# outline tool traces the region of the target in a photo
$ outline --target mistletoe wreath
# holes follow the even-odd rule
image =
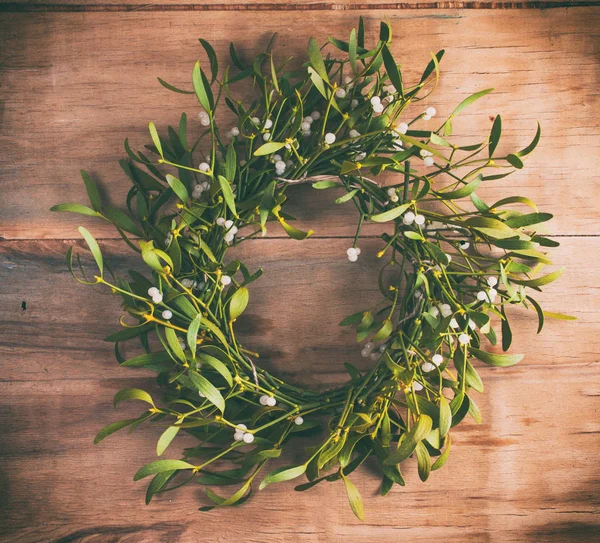
[[[295,488],[304,491],[321,482],[343,480],[354,515],[364,518],[362,500],[349,475],[371,456],[382,475],[381,494],[386,495],[394,484],[405,485],[399,464],[416,454],[419,477],[424,481],[449,459],[451,429],[469,415],[478,423],[482,417],[470,391],[484,391],[473,360],[494,366],[512,366],[523,357],[484,350],[481,342],[498,343],[494,323],[500,323],[502,350],[509,349],[512,335],[506,308],[513,304],[537,311],[540,332],[546,315],[530,293],[558,278],[562,270],[539,276],[539,269],[550,263],[544,250],[559,244],[538,232],[538,225],[552,218],[526,197],[509,196],[489,205],[475,194],[480,184],[501,179],[518,169],[540,140],[540,127],[528,147],[506,156],[494,156],[503,128],[498,115],[486,141],[465,145],[451,143],[452,121],[467,106],[492,90],[483,90],[467,98],[435,129],[423,127],[437,114],[431,106],[408,122],[406,108],[426,98],[437,84],[443,50],[433,55],[418,83],[407,85],[390,51],[391,27],[383,21],[375,48],[366,48],[363,19],[346,41],[330,38],[328,42],[347,55],[342,59],[324,56],[314,37],[308,44],[308,62],[296,72],[275,61],[271,45],[247,65],[230,44],[232,72],[228,66],[219,80],[218,58],[209,43],[200,39],[209,61],[209,73],[197,61],[192,73],[193,92],[158,81],[170,91],[196,95],[201,107],[199,137],[189,141],[186,113],[164,138],[150,122],[150,156],[124,145],[129,158],[120,164],[133,184],[127,195],[128,213],[102,204],[96,183],[82,171],[91,205],[61,204],[52,209],[102,218],[114,225],[127,245],[139,254],[152,276],[129,270],[129,278],[114,278],[93,235],[79,227],[100,272],[90,279],[70,248],[68,256],[69,269],[80,283],[106,286],[122,297],[124,311],[134,323],[120,319],[124,330],[109,336],[121,366],[154,369],[163,395],[160,403],[142,389],[120,390],[113,401],[139,400],[150,405],[139,417],[109,424],[98,433],[95,443],[123,428],[151,422],[164,428],[155,451],[161,457],[182,431],[198,439],[198,445],[184,449],[181,459],[159,459],[140,468],[134,481],[153,475],[145,500],[193,481],[204,485],[212,507],[240,504],[251,495],[253,483],[261,473],[259,488],[305,475],[308,480]],[[278,222],[288,235],[301,241],[312,234],[295,228],[284,210],[289,186],[310,182],[315,189],[343,188],[337,204],[353,203],[359,214],[354,244],[346,253],[351,262],[358,260],[360,228],[368,221],[390,225],[377,256],[386,261],[378,278],[382,299],[372,307],[343,319],[341,326],[355,326],[362,355],[374,361],[366,374],[346,363],[350,380],[341,387],[321,392],[296,387],[259,367],[256,354],[244,348],[235,336],[235,322],[248,306],[250,284],[263,274],[261,269],[253,273],[239,260],[225,261],[229,248],[266,233],[269,222]],[[319,434],[301,464],[264,470],[292,439]],[[216,124],[216,107],[224,101],[238,121],[224,134]],[[249,79],[256,97],[248,104],[233,98],[230,84]],[[144,353],[125,360],[119,344],[136,339]],[[209,488],[223,485],[237,488],[226,498]],[[394,182],[384,188],[373,179],[386,171]],[[513,209],[521,205],[530,207],[527,213]],[[81,277],[74,273],[74,260],[79,266]]]

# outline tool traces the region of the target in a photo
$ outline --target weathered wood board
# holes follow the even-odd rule
[[[239,49],[247,59],[265,47],[271,34],[279,31],[281,55],[303,58],[310,29],[318,29],[322,35],[343,35],[357,24],[357,13],[340,11],[324,22],[321,12],[274,12],[267,17],[260,13],[244,13],[241,19],[222,13],[87,13],[4,14],[0,23],[4,46],[0,53],[2,86],[5,104],[0,132],[0,145],[11,152],[0,173],[4,194],[4,211],[0,227],[3,238],[71,238],[77,218],[47,213],[52,205],[67,200],[86,202],[79,171],[82,167],[97,177],[114,202],[122,203],[129,182],[118,166],[126,136],[137,149],[149,142],[146,126],[151,119],[161,128],[177,123],[182,110],[194,117],[198,109],[196,98],[170,93],[158,84],[156,76],[184,88],[190,88],[191,67],[203,53],[195,40],[199,34],[211,42],[220,56],[226,59],[229,41],[239,35],[240,23],[246,30]],[[387,14],[395,30],[394,53],[405,64],[406,78],[415,82],[430,58],[430,52],[445,48],[440,87],[422,106],[435,105],[441,115],[448,114],[466,96],[483,88],[497,87],[497,92],[474,104],[456,119],[454,132],[476,142],[488,136],[492,115],[502,112],[505,128],[500,150],[516,151],[529,143],[540,120],[545,135],[523,171],[481,189],[481,196],[491,200],[508,193],[533,197],[543,209],[552,209],[556,216],[550,226],[555,234],[600,234],[598,206],[588,195],[599,190],[600,150],[600,113],[597,29],[600,25],[600,10],[584,7],[576,10],[522,11],[368,11],[362,13],[375,39],[379,20]],[[323,205],[334,198],[304,188],[297,211],[301,224],[315,228],[319,236],[349,234],[356,228],[352,206]],[[94,231],[100,237],[116,237],[110,226],[99,224]],[[199,130],[199,123],[191,121],[190,130]]]
[[[596,256],[600,251],[598,198],[600,159],[599,8],[482,10],[482,4],[338,2],[205,3],[150,4],[112,0],[53,3],[41,0],[19,6],[0,0],[0,147],[4,150],[0,179],[0,540],[12,543],[46,541],[140,542],[287,541],[314,542],[428,542],[440,539],[466,542],[595,542],[600,540],[600,472],[596,458],[600,443],[599,276]],[[492,85],[497,91],[468,110],[455,122],[455,132],[473,139],[488,134],[491,115],[502,113],[506,131],[501,145],[511,150],[528,144],[539,118],[545,135],[524,171],[481,192],[487,200],[513,192],[528,196],[556,215],[549,227],[562,243],[553,260],[568,267],[565,276],[539,297],[549,311],[563,311],[579,318],[576,322],[548,321],[541,336],[535,336],[536,315],[514,311],[515,351],[527,354],[522,364],[510,369],[480,368],[487,392],[477,398],[485,422],[468,422],[456,430],[450,462],[426,483],[419,482],[415,466],[407,466],[407,486],[382,499],[368,465],[354,478],[366,502],[367,522],[356,521],[339,484],[320,486],[307,493],[294,493],[292,484],[273,485],[240,508],[199,514],[200,488],[185,488],[143,506],[144,484],[131,481],[138,466],[153,459],[158,428],[119,434],[94,447],[93,434],[109,421],[137,413],[135,407],[111,408],[112,395],[122,387],[154,386],[148,373],[118,367],[105,336],[115,330],[119,314],[118,299],[74,283],[63,260],[79,224],[90,226],[117,270],[136,264],[107,227],[86,218],[48,213],[49,206],[67,200],[86,201],[78,170],[83,167],[96,175],[113,202],[119,202],[128,185],[117,164],[125,136],[139,148],[147,142],[146,124],[151,119],[163,128],[177,121],[180,111],[197,112],[194,100],[169,93],[157,84],[156,76],[185,87],[192,64],[201,53],[195,38],[204,36],[223,55],[232,36],[247,57],[259,51],[273,31],[279,32],[282,55],[302,56],[309,35],[346,34],[362,14],[373,33],[384,15],[395,27],[394,54],[402,58],[408,79],[417,78],[431,51],[446,48],[440,88],[427,102],[444,115],[466,95]],[[246,344],[262,353],[265,366],[308,386],[325,387],[343,381],[345,360],[367,368],[350,331],[336,326],[344,315],[365,308],[376,295],[378,240],[364,239],[362,259],[352,265],[344,256],[356,222],[352,210],[332,205],[333,195],[304,187],[297,189],[293,212],[318,235],[302,243],[287,239],[274,227],[266,239],[249,242],[237,252],[251,268],[264,266],[266,274],[252,286],[249,316],[238,323]]]

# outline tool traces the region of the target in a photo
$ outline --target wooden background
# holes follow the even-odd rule
[[[599,333],[600,171],[600,8],[597,2],[319,2],[270,1],[229,4],[210,0],[157,4],[131,0],[125,5],[117,0],[11,3],[0,0],[0,539],[7,542],[59,541],[114,542],[264,542],[429,542],[442,539],[464,542],[593,542],[600,540],[599,400],[600,396]],[[95,447],[91,442],[97,430],[108,422],[138,412],[111,408],[112,395],[121,387],[152,386],[146,374],[119,368],[102,337],[115,330],[119,311],[117,299],[74,283],[66,270],[64,254],[77,236],[76,225],[87,224],[118,269],[133,261],[107,227],[81,217],[48,213],[49,206],[62,201],[86,201],[78,169],[93,173],[114,202],[120,202],[128,184],[117,165],[125,136],[141,148],[149,119],[161,126],[176,122],[181,111],[197,112],[193,98],[170,94],[157,84],[156,76],[187,87],[193,63],[202,53],[195,38],[204,36],[222,56],[232,37],[247,58],[259,51],[273,31],[278,31],[281,54],[302,56],[309,36],[345,35],[361,14],[374,34],[382,17],[388,16],[394,29],[394,54],[404,63],[407,77],[415,79],[433,51],[446,47],[440,87],[430,101],[443,114],[471,92],[492,86],[499,89],[459,117],[454,130],[469,137],[487,133],[494,114],[502,112],[505,128],[502,145],[511,150],[529,142],[539,118],[545,135],[524,171],[483,190],[482,197],[521,193],[556,215],[549,228],[563,244],[554,257],[568,272],[542,296],[547,309],[577,315],[578,322],[549,322],[541,338],[535,335],[535,315],[516,312],[518,337],[513,351],[527,354],[520,366],[508,369],[481,368],[487,391],[479,398],[484,424],[466,423],[456,431],[452,455],[446,467],[423,484],[409,468],[408,487],[379,498],[377,481],[366,468],[354,478],[366,502],[367,520],[363,524],[353,517],[340,484],[320,486],[308,493],[293,493],[292,484],[272,485],[241,508],[199,513],[200,489],[188,487],[143,506],[144,484],[131,482],[137,467],[151,460],[158,429],[119,434]],[[341,381],[344,360],[364,366],[350,332],[336,325],[344,315],[362,309],[375,295],[377,240],[365,239],[360,262],[351,265],[344,256],[356,217],[328,202],[331,197],[305,187],[297,189],[295,211],[318,234],[303,243],[285,238],[274,228],[267,239],[251,241],[241,253],[251,266],[263,266],[267,274],[252,287],[251,321],[244,328],[246,343],[264,353],[265,366],[313,387]]]

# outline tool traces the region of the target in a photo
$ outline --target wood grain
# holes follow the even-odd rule
[[[195,512],[202,499],[199,489],[185,489],[176,495],[166,495],[148,508],[142,507],[143,489],[130,480],[139,465],[151,459],[158,428],[115,437],[95,448],[91,443],[94,433],[107,422],[136,413],[138,407],[113,412],[110,399],[120,387],[155,387],[146,372],[117,367],[110,346],[99,339],[114,330],[119,313],[117,299],[74,284],[62,260],[69,241],[17,241],[0,243],[0,284],[12,284],[12,290],[0,292],[0,321],[5,332],[0,347],[4,370],[0,384],[0,412],[3,422],[3,486],[8,490],[3,505],[5,541],[206,541],[203,530],[208,520],[219,541],[230,541],[245,534],[243,526],[264,517],[246,541],[361,541],[365,539],[427,541],[440,537],[455,537],[462,541],[594,541],[600,530],[597,517],[599,474],[592,458],[597,447],[600,371],[597,354],[598,303],[595,259],[600,243],[598,238],[568,238],[556,255],[556,262],[582,262],[542,296],[548,310],[567,310],[580,318],[577,324],[550,321],[541,338],[534,337],[535,316],[514,314],[513,327],[519,331],[515,351],[527,353],[524,363],[511,369],[479,368],[486,385],[486,394],[478,398],[486,422],[480,426],[471,423],[457,429],[450,466],[424,485],[409,468],[407,489],[397,490],[385,501],[376,496],[377,482],[367,467],[355,479],[367,502],[369,517],[364,525],[353,520],[340,487],[321,487],[309,495],[292,493],[290,486],[274,486],[234,513],[239,522],[232,524],[227,514]],[[237,254],[251,267],[264,266],[267,273],[252,286],[249,318],[239,323],[246,343],[265,354],[263,365],[297,382],[318,388],[343,381],[341,363],[348,360],[367,368],[349,332],[335,325],[345,314],[365,307],[374,297],[378,262],[376,240],[366,240],[359,263],[351,264],[343,257],[347,240],[304,240],[255,240]],[[113,240],[102,244],[116,270],[136,263],[124,255]],[[319,514],[327,503],[327,515]]]
[[[335,543],[411,541],[595,543],[600,539],[600,471],[598,467],[600,387],[599,283],[600,219],[596,196],[600,187],[599,8],[531,10],[548,2],[379,2],[368,0],[234,3],[216,0],[167,2],[75,0],[17,3],[0,0],[0,145],[4,151],[0,177],[0,539],[5,543],[61,542],[314,542]],[[282,55],[303,58],[308,35],[342,35],[355,25],[360,13],[374,34],[381,18],[388,16],[395,30],[394,53],[405,65],[406,78],[416,80],[431,51],[446,48],[441,85],[429,102],[443,115],[468,94],[494,85],[498,90],[459,117],[454,132],[473,138],[490,131],[490,116],[502,111],[505,129],[501,146],[509,151],[527,144],[539,118],[545,135],[524,171],[480,192],[488,200],[515,193],[530,197],[556,216],[549,226],[563,244],[553,255],[557,265],[567,264],[567,273],[538,298],[547,310],[577,315],[578,322],[548,321],[541,337],[535,336],[536,316],[516,310],[510,313],[516,338],[513,351],[526,353],[525,361],[513,368],[479,368],[487,389],[478,399],[485,423],[467,422],[455,431],[451,461],[426,483],[419,482],[414,464],[406,467],[408,486],[382,499],[369,465],[353,478],[366,502],[367,522],[354,519],[340,485],[319,486],[308,493],[293,493],[293,484],[273,485],[239,509],[198,513],[197,508],[204,500],[201,489],[188,487],[143,506],[144,484],[131,482],[137,467],[153,459],[158,427],[116,435],[96,447],[91,442],[97,430],[108,422],[139,413],[139,406],[110,407],[115,391],[134,385],[156,390],[148,372],[119,368],[105,336],[115,330],[120,312],[117,298],[76,284],[67,272],[64,255],[80,223],[90,227],[117,271],[137,264],[105,226],[82,217],[50,214],[47,208],[61,201],[86,201],[78,170],[84,167],[96,176],[112,203],[120,203],[128,185],[117,164],[125,136],[138,148],[148,141],[144,127],[150,119],[163,129],[183,112],[196,113],[195,101],[167,92],[155,82],[157,74],[175,85],[188,86],[188,73],[200,52],[195,37],[207,38],[223,58],[232,36],[247,59],[258,52],[276,30]],[[252,286],[248,317],[237,322],[245,344],[260,351],[264,366],[310,387],[327,387],[344,381],[343,361],[365,368],[350,330],[336,326],[340,318],[377,300],[378,240],[365,238],[361,258],[354,265],[344,258],[356,220],[351,209],[332,205],[334,195],[299,186],[290,210],[318,235],[301,243],[282,238],[278,229],[235,250],[251,268],[264,266],[266,274]],[[302,442],[285,460],[291,462],[302,453]],[[167,454],[177,458],[179,438]],[[366,234],[374,236],[380,228],[372,224]]]
[[[242,259],[251,270],[263,267],[266,274],[250,286],[251,304],[238,326],[244,345],[260,353],[264,365],[291,379],[312,386],[345,380],[343,363],[347,361],[365,369],[371,363],[361,358],[352,329],[337,325],[347,315],[370,308],[381,298],[376,284],[381,263],[375,256],[381,246],[379,240],[366,240],[361,245],[363,252],[358,262],[350,263],[345,256],[348,240],[308,240],[301,242],[282,240],[257,240],[245,242],[230,256]],[[64,259],[69,241],[22,242],[0,243],[0,284],[12,284],[13,288],[0,292],[1,320],[6,333],[0,339],[0,357],[3,361],[1,380],[47,380],[131,377],[133,371],[117,367],[111,345],[100,340],[119,329],[120,300],[104,291],[78,285],[68,272]],[[578,318],[578,323],[548,320],[541,336],[536,338],[537,320],[535,313],[515,308],[509,314],[515,334],[514,352],[527,354],[522,364],[549,367],[595,363],[600,349],[600,339],[595,332],[599,325],[600,302],[596,256],[600,250],[600,238],[567,238],[553,256],[555,263],[568,266],[562,278],[537,297],[547,311],[566,312]],[[139,259],[125,254],[119,242],[102,242],[105,258],[116,271],[139,266]],[[91,271],[95,266],[85,258]],[[22,311],[22,301],[28,308]]]
[[[458,1],[410,0],[403,2],[390,2],[375,0],[339,0],[327,2],[316,0],[307,0],[291,3],[285,0],[273,0],[266,2],[259,0],[252,0],[245,2],[224,2],[220,0],[180,0],[176,2],[150,2],[142,0],[130,0],[126,2],[119,0],[66,0],[62,2],[55,2],[51,0],[33,0],[26,2],[16,2],[8,0],[0,0],[0,12],[68,12],[79,11],[83,12],[172,11],[271,11],[275,10],[294,11],[321,11],[344,10],[362,11],[367,10],[447,9],[544,9],[562,7],[580,7],[600,4],[597,0],[526,0],[517,2],[511,1]]]
[[[429,542],[440,538],[468,542],[595,542],[600,532],[598,510],[599,470],[595,458],[598,451],[599,364],[554,367],[520,367],[487,375],[488,392],[478,400],[485,423],[465,422],[454,434],[453,450],[449,463],[426,483],[419,482],[414,464],[405,466],[407,487],[394,489],[386,498],[377,497],[378,481],[368,466],[353,477],[366,502],[367,518],[364,524],[354,519],[339,484],[320,486],[307,493],[294,493],[292,484],[272,485],[239,509],[199,513],[196,508],[205,501],[199,488],[189,487],[162,496],[146,508],[143,504],[145,484],[132,482],[132,476],[141,465],[152,460],[160,428],[141,428],[132,435],[116,434],[96,447],[91,442],[96,431],[109,421],[140,414],[140,406],[111,409],[111,399],[116,389],[147,384],[138,378],[101,380],[95,379],[0,383],[0,411],[3,421],[2,463],[0,481],[3,491],[0,536],[7,542],[71,541],[200,542],[212,541],[285,542],[399,541]],[[294,462],[302,453],[303,442],[282,461]],[[179,438],[166,455],[176,459]]]
[[[151,119],[162,129],[178,120],[181,110],[193,116],[197,110],[195,99],[170,93],[157,84],[157,74],[175,85],[188,86],[188,75],[200,50],[193,40],[200,32],[224,59],[230,38],[239,34],[239,24],[248,29],[240,48],[246,59],[257,53],[274,31],[280,32],[280,54],[302,58],[309,34],[317,27],[321,35],[341,35],[357,23],[356,14],[340,10],[324,24],[321,12],[277,12],[268,15],[248,12],[231,17],[225,13],[90,13],[4,14],[0,19],[3,47],[0,53],[0,79],[4,99],[0,144],[11,152],[0,173],[3,190],[0,218],[0,235],[6,239],[72,237],[78,217],[48,213],[49,206],[67,200],[85,202],[84,189],[77,172],[84,167],[98,178],[112,202],[121,203],[128,184],[117,163],[126,136],[136,148],[149,141],[145,127]],[[414,81],[429,58],[430,50],[447,49],[440,88],[426,105],[435,105],[442,116],[449,113],[458,102],[471,93],[492,86],[499,90],[464,112],[455,122],[455,132],[472,139],[486,136],[491,126],[490,116],[502,111],[505,129],[500,151],[525,147],[534,133],[536,118],[541,121],[544,133],[540,146],[528,161],[525,170],[481,190],[481,196],[491,199],[515,193],[534,198],[543,208],[557,214],[550,227],[555,234],[599,234],[599,208],[589,196],[599,190],[600,148],[600,110],[597,30],[600,24],[600,10],[584,7],[576,10],[528,11],[421,11],[414,13],[371,11],[364,13],[369,30],[375,33],[379,20],[386,14],[396,30],[394,52],[406,65],[406,78]],[[334,197],[304,188],[299,190],[294,211],[302,220],[300,225],[313,227],[320,236],[350,235],[356,221],[351,207],[328,204]],[[101,237],[115,237],[111,228],[100,224],[95,232]]]

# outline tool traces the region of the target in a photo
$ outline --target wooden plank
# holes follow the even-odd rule
[[[142,0],[64,0],[60,2],[49,0],[33,0],[26,2],[16,2],[9,0],[0,0],[0,12],[60,12],[83,11],[162,11],[272,11],[276,10],[295,11],[309,11],[353,10],[357,11],[370,10],[441,9],[544,9],[550,7],[574,7],[598,5],[597,0],[526,0],[518,2],[508,1],[475,2],[455,1],[409,0],[402,2],[389,2],[377,0],[337,0],[325,2],[317,0],[305,0],[301,2],[288,2],[284,0],[273,0],[266,2],[259,0],[248,0],[244,2],[224,2],[220,0],[179,0],[175,2],[149,3]]]
[[[122,203],[127,183],[116,162],[123,155],[122,142],[128,135],[136,148],[149,141],[144,127],[153,119],[161,129],[177,120],[182,109],[193,115],[198,109],[192,98],[170,94],[156,83],[157,74],[176,85],[186,85],[191,66],[200,53],[192,38],[201,31],[223,58],[230,38],[238,36],[240,25],[247,29],[241,51],[248,58],[260,50],[272,32],[280,32],[280,52],[302,58],[309,33],[343,35],[356,24],[356,13],[338,10],[324,21],[320,11],[299,12],[246,13],[233,17],[224,12],[192,13],[94,13],[2,14],[0,32],[3,37],[0,76],[5,104],[0,132],[0,143],[6,151],[0,181],[4,189],[0,210],[0,236],[7,238],[70,238],[80,218],[47,213],[50,205],[67,200],[84,202],[85,195],[77,170],[84,167],[98,177],[114,203]],[[539,148],[528,162],[526,170],[481,191],[481,195],[491,200],[514,192],[534,198],[545,209],[557,214],[550,227],[556,234],[599,234],[599,214],[593,198],[599,184],[600,151],[598,80],[595,52],[600,9],[583,8],[572,11],[474,11],[364,12],[369,30],[375,33],[379,19],[388,14],[396,33],[393,50],[406,67],[406,77],[414,82],[434,49],[447,48],[441,85],[426,105],[435,105],[441,115],[449,113],[461,99],[473,92],[493,85],[499,90],[456,119],[455,132],[472,138],[489,133],[490,116],[502,111],[506,129],[502,145],[508,151],[528,144],[539,118],[545,133]],[[356,221],[350,206],[323,205],[326,196],[301,187],[292,210],[302,217],[301,225],[317,227],[319,236],[350,235]],[[100,237],[114,237],[112,230],[103,224],[96,229]]]
[[[342,318],[355,312],[368,309],[380,299],[377,284],[380,262],[375,255],[382,245],[372,238],[359,245],[364,249],[358,262],[350,263],[345,256],[348,240],[309,240],[301,242],[286,240],[258,240],[246,242],[234,253],[252,269],[263,267],[266,274],[250,286],[251,305],[236,325],[245,346],[260,353],[263,365],[293,380],[311,386],[339,383],[345,379],[343,363],[348,361],[366,370],[371,362],[362,358],[352,329],[337,326]],[[106,292],[77,284],[67,270],[63,257],[71,242],[50,241],[38,242],[21,241],[0,243],[0,283],[12,288],[0,290],[0,323],[4,332],[0,338],[0,354],[3,370],[0,381],[36,381],[97,378],[106,379],[143,377],[144,372],[117,367],[111,345],[101,339],[119,329],[120,301]],[[600,249],[600,239],[567,238],[554,256],[555,263],[567,265],[567,273],[538,298],[547,311],[566,312],[579,318],[576,323],[548,319],[541,337],[536,337],[537,319],[534,313],[517,308],[508,310],[516,340],[512,351],[527,354],[521,365],[552,368],[563,365],[580,366],[598,361],[600,339],[596,332],[599,322],[600,299],[598,295],[596,255]],[[112,241],[101,244],[114,271],[124,275],[127,268],[140,265],[135,257],[126,256],[120,244]],[[493,368],[481,367],[484,380],[493,373]],[[28,308],[22,311],[23,300]]]
[[[598,467],[594,461],[598,447],[598,419],[590,416],[600,408],[600,364],[555,367],[550,373],[545,367],[518,367],[494,373],[487,394],[479,401],[485,422],[479,426],[468,420],[454,432],[453,450],[448,464],[425,483],[419,482],[413,462],[404,467],[408,486],[394,489],[385,499],[377,495],[379,482],[368,467],[352,476],[365,501],[367,517],[365,524],[354,519],[340,484],[323,484],[306,493],[294,493],[292,484],[272,485],[239,508],[202,514],[195,509],[203,502],[201,490],[192,486],[161,496],[146,508],[143,504],[145,484],[131,481],[139,466],[155,458],[153,451],[160,428],[140,428],[133,435],[117,434],[96,447],[92,443],[94,432],[106,422],[140,412],[139,406],[122,407],[116,415],[110,405],[113,389],[133,385],[132,380],[0,383],[0,412],[2,416],[3,498],[0,503],[2,540],[13,543],[48,541],[213,541],[332,542],[395,541],[428,542],[443,538],[467,543],[532,541],[553,543],[596,542],[600,534]],[[291,463],[301,455],[305,441],[284,459]],[[177,439],[168,455],[177,458]]]

